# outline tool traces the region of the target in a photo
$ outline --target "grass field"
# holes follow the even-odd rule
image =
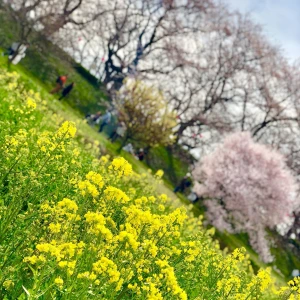
[[[54,87],[57,76],[64,74],[69,74],[69,82],[76,82],[76,87],[72,92],[64,101],[75,111],[82,117],[88,113],[94,113],[99,110],[103,112],[106,110],[108,99],[101,85],[96,78],[76,62],[62,50],[46,40],[42,40],[32,45],[27,52],[26,59],[22,60],[18,67],[27,76],[44,88],[49,91]],[[185,162],[175,154],[172,160],[172,166],[170,163],[170,157],[167,150],[163,147],[159,147],[150,151],[147,162],[154,171],[160,168],[164,170],[166,179],[173,185],[177,183],[188,171],[188,162],[189,156],[185,152],[181,152],[181,156],[185,157]],[[16,36],[17,28],[15,24],[10,20],[8,16],[0,12],[0,46],[3,50],[17,40]]]
[[[40,83],[20,66],[14,67],[8,73],[5,69],[5,60],[1,57],[0,62],[0,160],[1,164],[0,175],[1,184],[0,189],[0,299],[211,299],[291,299],[292,293],[298,291],[298,283],[290,283],[296,286],[293,291],[288,287],[278,288],[284,282],[270,269],[259,269],[255,275],[249,258],[244,249],[235,250],[230,254],[220,250],[219,243],[212,238],[215,229],[203,229],[201,218],[193,217],[191,210],[197,208],[183,205],[161,181],[162,171],[151,175],[147,168],[124,152],[126,160],[116,156],[116,145],[110,144],[105,137],[86,124],[80,115],[66,103],[57,101]],[[244,245],[240,239],[239,247]],[[256,260],[256,265],[263,265]]]
[[[50,82],[46,83],[43,82],[40,77],[36,77],[31,71],[26,68],[26,64],[16,66],[10,66],[10,70],[12,71],[16,70],[27,81],[29,86],[32,84],[49,100],[47,104],[49,111],[61,115],[62,118],[66,120],[82,120],[83,118],[82,112],[70,105],[70,103],[64,101],[60,102],[54,97],[48,95],[48,92],[51,86]],[[111,144],[107,139],[105,134],[100,134],[93,128],[82,122],[78,123],[78,130],[77,139],[84,142],[85,145],[92,145],[95,140],[98,143],[99,153],[106,154],[113,156],[117,155],[118,144]],[[253,262],[253,266],[256,270],[263,265],[260,262],[256,254],[251,249],[246,240],[239,237],[232,236],[227,234],[218,233],[217,237],[220,241],[222,247],[227,247],[231,250],[238,246],[245,246],[251,254],[251,261]],[[282,248],[278,248],[273,251],[276,257],[277,262],[276,263],[285,278],[289,278],[292,269],[297,268],[300,264],[299,259],[294,255],[285,249],[283,250],[287,253],[286,257],[281,255]],[[166,171],[168,171],[168,156],[164,149],[157,149],[152,153],[153,158],[154,172],[160,167]],[[126,152],[122,151],[122,155],[131,163],[135,171],[140,173],[144,172],[148,172],[149,167],[145,164],[139,162]],[[165,193],[174,198],[176,198],[171,191],[173,188],[169,180],[165,180],[165,184],[159,186],[160,191]],[[184,164],[185,168],[181,168],[180,160],[175,158],[174,161],[177,172],[177,177],[183,176],[186,172],[187,165]],[[191,211],[197,216],[203,213],[203,209],[196,206],[194,206]],[[7,70],[7,60],[3,56],[0,60],[0,67]],[[184,196],[179,195],[180,202],[186,205],[190,205]],[[85,79],[80,79],[80,82]]]
[[[94,129],[83,122],[83,116],[85,112],[92,112],[99,109],[104,109],[107,100],[104,93],[99,90],[99,85],[94,78],[89,76],[87,72],[54,46],[49,44],[50,51],[45,52],[32,48],[20,65],[10,67],[11,72],[16,71],[24,91],[34,90],[39,92],[45,103],[38,106],[39,110],[35,112],[36,118],[30,125],[32,129],[38,127],[38,132],[45,130],[54,132],[61,123],[65,120],[73,121],[78,129],[74,140],[77,146],[83,154],[84,158],[80,166],[81,178],[85,178],[84,172],[88,173],[93,160],[107,154],[112,158],[119,155],[117,151],[119,144],[110,144],[104,134],[100,134]],[[171,176],[167,176],[164,183],[155,181],[149,173],[149,167],[139,162],[126,152],[121,153],[130,163],[137,174],[147,174],[147,183],[151,188],[151,194],[144,186],[139,195],[166,194],[172,201],[172,207],[178,207],[183,204],[191,210],[192,215],[198,216],[203,214],[203,209],[196,206],[191,207],[185,197],[180,195],[178,200],[172,192]],[[273,276],[277,278],[277,282],[283,283],[284,279],[288,279],[292,269],[300,267],[299,258],[280,245],[272,250],[276,258],[275,264],[279,267],[280,272],[272,271]],[[153,149],[150,163],[153,174],[159,168],[165,169],[165,173],[176,171],[175,178],[181,178],[187,171],[187,164],[182,162],[177,158],[173,159],[173,169],[169,170],[169,156],[164,148]],[[250,257],[250,261],[254,270],[258,271],[260,267],[266,267],[261,262],[248,244],[247,235],[234,236],[224,233],[217,233],[216,237],[220,242],[221,248],[228,248],[231,252],[237,247],[245,247]],[[77,82],[76,92],[66,101],[61,102],[48,94],[57,75],[68,72],[72,80]],[[0,16],[3,25],[0,30],[0,38],[2,45],[8,45],[14,40],[13,33],[13,28],[8,28],[7,21]],[[53,191],[66,183],[62,179],[47,187],[53,196]],[[0,57],[0,69],[7,70],[7,59]],[[8,198],[6,183],[4,179],[2,193],[7,196],[2,196],[1,201],[6,197]],[[1,106],[1,116],[9,111],[9,106]],[[10,120],[9,125],[17,132],[16,120]],[[42,181],[48,182],[53,173],[47,173]],[[24,294],[24,290],[18,282],[18,294]],[[14,173],[14,178],[19,180],[20,170]],[[20,105],[25,101],[22,94],[18,100]],[[7,289],[3,288],[3,292],[9,300]],[[6,247],[14,247],[20,242],[16,242]],[[30,169],[32,165],[24,165],[24,169]],[[58,194],[63,195],[66,191],[62,189]],[[188,275],[197,278],[198,274],[193,274]],[[2,85],[2,93],[8,93],[4,89]],[[58,203],[58,195],[56,195],[55,203]],[[4,131],[1,136],[5,141]],[[77,167],[73,165],[75,172],[76,173]],[[124,183],[120,183],[124,190]],[[56,170],[54,178],[58,175]],[[19,235],[19,231],[13,235]],[[47,234],[44,230],[41,234]]]

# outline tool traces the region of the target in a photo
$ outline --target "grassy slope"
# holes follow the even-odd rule
[[[81,221],[86,212],[99,210],[105,212],[109,206],[110,214],[118,225],[112,228],[115,234],[122,229],[121,225],[132,222],[139,232],[138,240],[153,238],[163,260],[176,241],[183,250],[179,260],[176,255],[172,260],[182,287],[192,299],[201,295],[201,299],[228,299],[228,291],[217,290],[214,286],[219,278],[223,277],[225,282],[234,275],[240,288],[236,293],[243,293],[248,300],[254,291],[248,281],[255,283],[248,276],[248,262],[241,264],[234,263],[233,256],[224,256],[219,254],[217,245],[207,239],[212,231],[200,230],[198,222],[192,218],[186,221],[184,228],[177,234],[177,228],[166,225],[173,220],[161,219],[170,233],[176,229],[176,234],[169,236],[169,242],[157,237],[157,231],[147,232],[143,224],[136,224],[136,220],[144,220],[144,218],[124,218],[123,211],[125,206],[101,196],[94,201],[89,193],[85,197],[73,187],[74,174],[80,181],[91,169],[103,175],[105,186],[111,185],[116,186],[130,195],[130,201],[135,203],[137,198],[157,194],[151,188],[155,183],[152,176],[145,176],[147,180],[136,181],[136,175],[133,180],[119,179],[118,173],[108,171],[107,166],[103,168],[94,160],[96,152],[83,150],[80,155],[73,153],[79,147],[87,150],[88,143],[76,142],[68,144],[67,140],[61,143],[69,146],[58,148],[52,154],[42,154],[48,149],[48,138],[43,139],[48,130],[52,141],[59,144],[61,135],[52,137],[50,132],[60,127],[63,121],[62,114],[79,124],[77,138],[87,138],[89,128],[66,107],[52,98],[45,90],[23,75],[17,86],[17,91],[13,91],[14,84],[10,83],[6,89],[5,77],[1,76],[1,83],[5,85],[0,87],[1,97],[5,101],[0,101],[3,128],[1,137],[2,145],[1,159],[3,163],[4,179],[1,191],[4,208],[12,199],[16,199],[10,207],[19,207],[22,202],[25,213],[21,213],[14,223],[14,215],[4,213],[4,220],[11,222],[11,226],[1,228],[1,233],[4,232],[4,246],[5,252],[1,251],[1,263],[8,268],[1,268],[0,283],[3,287],[0,291],[0,299],[25,299],[24,286],[33,298],[46,299],[55,298],[74,299],[88,299],[97,294],[109,295],[108,299],[114,299],[117,291],[109,285],[108,290],[102,291],[105,286],[91,290],[90,282],[76,280],[78,273],[92,268],[93,260],[112,242],[114,247],[107,252],[108,258],[112,258],[128,281],[127,276],[127,268],[120,268],[125,265],[134,268],[136,262],[144,265],[146,261],[154,273],[160,270],[155,266],[159,256],[153,254],[152,262],[142,246],[137,249],[142,253],[137,253],[128,260],[127,251],[119,251],[114,239],[104,240],[100,236],[99,243],[82,229],[81,222],[77,226],[70,220],[66,221],[64,216],[66,212],[60,208],[45,214],[45,207],[38,204],[50,202],[51,205],[64,197],[69,197],[78,203]],[[80,241],[86,243],[88,250],[81,256],[74,275],[64,270],[51,257],[29,256],[36,247],[39,252],[49,253],[46,245],[39,249],[36,243],[52,242],[54,237],[60,248],[67,241]],[[32,93],[30,89],[40,92],[44,101],[40,101],[37,95],[32,96],[38,103],[38,110],[24,112],[24,108],[29,106]],[[63,224],[62,233],[55,235],[47,224],[52,221]],[[188,241],[188,247],[195,247],[196,252],[190,248],[199,261],[189,261],[194,258],[187,256],[187,244],[178,242],[178,234],[182,237],[181,241]],[[135,298],[128,289],[127,281],[117,299]],[[156,212],[161,210],[158,203],[153,204],[142,200],[145,212],[152,208]],[[63,297],[58,289],[52,288],[57,279],[66,286],[62,293],[68,295]],[[274,299],[274,292],[269,291],[264,297],[265,300]],[[34,267],[29,269],[27,263],[35,265],[36,259],[40,259],[38,268]],[[156,226],[157,216],[153,215],[148,220]],[[161,289],[166,290],[164,282],[156,277]],[[30,133],[30,137],[24,140],[23,129]],[[165,299],[176,299],[170,295],[167,289]],[[190,241],[194,236],[197,245]],[[7,74],[13,78],[19,77],[13,74]],[[130,191],[130,187],[134,187],[136,193]],[[68,254],[67,259],[73,258],[72,254]],[[53,112],[53,105],[59,114]],[[240,279],[247,282],[240,285]],[[14,169],[15,161],[18,165]],[[25,193],[27,199],[23,201]],[[27,258],[23,262],[24,254]],[[262,272],[263,277],[268,274]],[[262,289],[257,286],[256,291]],[[99,249],[94,248],[95,243]],[[16,139],[21,143],[15,143]],[[135,272],[139,272],[136,266]]]
[[[21,66],[12,66],[10,70],[19,72],[22,76],[24,78],[28,79],[40,87],[40,92],[50,98],[52,102],[49,102],[49,109],[63,117],[64,119],[76,122],[78,127],[78,139],[85,139],[85,145],[89,141],[98,141],[100,146],[101,152],[104,154],[109,154],[113,156],[117,155],[118,144],[111,144],[106,138],[104,134],[100,134],[93,128],[82,122],[78,122],[81,118],[80,114],[66,103],[58,101],[54,97],[46,95],[47,91],[44,86],[40,84],[40,81],[31,75]],[[257,254],[249,247],[246,236],[235,236],[217,232],[216,236],[220,241],[222,248],[228,248],[230,251],[238,247],[243,247],[247,248],[249,254],[254,268],[255,270],[265,266],[258,258]],[[195,215],[203,214],[203,208],[196,206],[189,205],[189,201],[181,195],[178,197],[180,201],[179,202],[171,190],[169,183],[164,184],[161,184],[157,187],[160,193],[165,193],[174,200],[177,205],[188,205]],[[139,162],[131,155],[123,151],[121,153],[133,166],[134,170],[139,173],[148,172],[148,167],[144,164]],[[0,68],[6,68],[6,61],[4,58],[0,58]],[[284,283],[284,279],[277,272],[273,272],[280,282]]]
[[[104,109],[106,100],[104,95],[97,87],[93,78],[86,76],[82,68],[80,74],[73,60],[68,57],[65,53],[47,42],[50,51],[46,52],[40,52],[32,47],[28,53],[27,57],[17,66],[11,66],[11,70],[16,70],[32,81],[41,86],[41,90],[45,93],[51,89],[53,83],[58,74],[67,73],[70,75],[70,80],[77,82],[76,91],[67,101],[60,102],[53,97],[53,102],[50,103],[49,108],[58,113],[68,120],[77,120],[82,117],[82,112],[90,112],[99,109]],[[245,247],[250,255],[254,268],[256,269],[263,265],[251,248],[248,243],[247,237],[243,235],[235,236],[224,233],[217,233],[216,237],[220,240],[221,246],[232,250],[237,247]],[[103,134],[98,134],[96,130],[87,125],[80,123],[79,127],[80,137],[86,140],[98,140],[103,153],[107,153],[113,155],[117,155],[118,144],[111,144]],[[300,268],[300,261],[296,256],[288,251],[283,257],[281,245],[273,250],[276,260],[276,264],[287,279],[293,268]],[[152,158],[151,163],[154,169],[161,168],[169,173],[169,156],[165,149],[160,148],[152,151],[151,154]],[[14,28],[9,27],[7,20],[0,13],[0,21],[2,24],[0,30],[0,38],[1,46],[7,46],[14,40],[13,36]],[[139,173],[146,171],[149,168],[144,164],[137,161],[130,155],[125,152],[120,153],[132,164],[135,170]],[[174,169],[176,173],[175,178],[181,178],[187,171],[187,164],[181,162],[176,156],[173,161]],[[172,176],[168,176],[165,184],[158,187],[162,193],[163,192],[174,198],[174,194],[171,192],[172,186],[170,182]],[[203,214],[203,208],[199,208],[195,205],[192,209],[195,215]],[[0,58],[0,67],[7,68],[7,62],[5,58]],[[179,196],[181,203],[188,205],[189,203],[183,196]],[[282,277],[278,275],[278,279],[282,279]]]
[[[27,51],[26,58],[20,62],[20,66],[23,66],[28,74],[38,78],[43,85],[47,90],[51,90],[55,84],[56,78],[60,75],[65,74],[69,74],[69,82],[74,82],[77,84],[75,88],[65,101],[69,103],[72,107],[77,109],[85,113],[101,110],[105,110],[105,96],[99,87],[97,79],[90,74],[73,60],[69,56],[47,40],[43,40],[42,42],[33,44]],[[19,40],[13,36],[16,36],[17,28],[15,24],[9,20],[7,16],[0,12],[0,45],[3,49],[9,47],[12,43]]]
[[[94,76],[78,64],[69,56],[63,51],[48,41],[44,40],[41,42],[33,45],[28,49],[26,57],[18,65],[27,76],[35,80],[48,91],[52,89],[58,75],[65,74],[69,75],[69,82],[75,82],[76,86],[72,92],[64,101],[82,116],[88,113],[93,113],[99,110],[105,112],[107,104],[107,98],[101,89],[101,85]],[[170,162],[170,156],[167,150],[163,146],[155,149],[151,149],[149,155],[149,164],[153,170],[161,169],[165,170],[166,178],[169,182],[177,183],[188,171],[189,163],[183,162],[175,157],[172,161],[172,168]],[[14,37],[17,31],[16,25],[9,20],[8,16],[4,15],[0,12],[0,47],[4,49],[17,39]]]
[[[66,120],[74,121],[78,127],[78,139],[84,139],[85,144],[91,141],[98,141],[99,143],[100,150],[102,154],[108,154],[112,156],[118,155],[117,151],[119,146],[118,144],[113,144],[109,142],[104,134],[99,134],[96,129],[91,127],[83,122],[77,122],[82,119],[82,115],[78,111],[71,107],[67,103],[59,101],[54,97],[47,94],[47,88],[39,79],[30,74],[23,66],[19,65],[17,66],[10,66],[10,71],[16,71],[21,74],[22,77],[28,79],[35,84],[40,87],[40,92],[50,98],[51,102],[48,103],[49,109],[56,113],[60,115]],[[136,160],[133,156],[124,151],[121,151],[121,155],[129,161],[132,165],[134,170],[139,173],[147,172],[149,168],[145,165]],[[160,191],[174,197],[174,194],[164,185],[159,186]],[[7,68],[7,63],[6,58],[0,57],[0,68]]]

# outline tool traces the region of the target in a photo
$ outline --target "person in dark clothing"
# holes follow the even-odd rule
[[[15,65],[19,63],[26,55],[26,51],[29,46],[29,44],[28,43],[24,43],[14,42],[6,52],[2,53],[2,55],[8,55],[9,59],[11,62],[11,63]]]
[[[110,133],[109,140],[113,143],[114,143],[118,137],[118,135],[115,129],[111,134]]]
[[[62,96],[58,99],[61,100],[67,96],[72,90],[75,85],[75,83],[73,82],[65,88],[63,89],[62,94]]]
[[[137,151],[136,155],[140,161],[143,161],[145,156],[145,153],[143,149],[141,147],[138,152]]]
[[[113,132],[111,134],[109,138],[113,144],[118,138],[120,138],[124,137],[124,136],[126,132],[126,127],[124,122],[119,122],[117,125],[117,126]]]
[[[8,48],[7,51],[6,51],[1,55],[6,56],[13,56],[16,50],[12,48],[14,47],[12,46]]]
[[[192,185],[190,178],[189,180],[189,176],[185,176],[181,181],[178,186],[175,187],[174,192],[174,193],[181,192],[181,193],[184,192],[185,189],[191,186],[191,183]]]
[[[99,130],[99,132],[102,132],[104,127],[108,125],[111,121],[112,115],[110,111],[108,110],[101,118],[101,122],[102,120]]]
[[[89,125],[94,126],[95,124],[99,124],[101,116],[101,112],[100,111],[95,114],[87,114],[85,117],[85,118],[87,121]]]
[[[101,116],[102,114],[99,110],[97,113],[91,116],[91,119],[95,124]]]
[[[20,42],[15,42],[2,54],[5,56],[9,56],[13,57],[18,49],[20,49],[23,44],[18,43]],[[29,46],[29,44],[27,43],[23,45],[25,46],[24,50],[26,51],[26,50]]]

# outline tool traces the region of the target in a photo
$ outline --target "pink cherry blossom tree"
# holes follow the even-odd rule
[[[194,179],[201,183],[196,190],[199,195],[209,197],[205,200],[208,220],[216,227],[221,230],[225,230],[231,233],[247,232],[252,246],[259,254],[263,261],[268,262],[273,261],[267,236],[266,229],[274,229],[279,223],[284,223],[295,207],[296,197],[296,186],[294,178],[291,172],[287,167],[284,158],[280,153],[252,140],[250,133],[243,132],[233,134],[224,139],[224,143],[217,148],[214,152],[204,157],[202,161],[197,164],[193,174]]]

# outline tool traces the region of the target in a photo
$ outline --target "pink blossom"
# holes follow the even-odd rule
[[[208,196],[209,200],[204,201],[207,208],[207,217],[212,224],[219,229],[234,233],[247,232],[252,246],[266,263],[272,260],[266,235],[265,228],[273,229],[277,225],[286,221],[288,215],[292,214],[295,204],[296,187],[294,177],[286,166],[284,157],[276,151],[253,141],[249,133],[236,133],[227,137],[222,145],[196,165],[193,175],[194,179],[202,183],[195,191],[201,196]]]

